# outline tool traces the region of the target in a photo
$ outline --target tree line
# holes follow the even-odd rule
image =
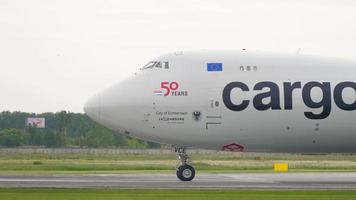
[[[32,146],[38,146],[51,148],[54,147],[70,147],[93,148],[161,148],[160,144],[145,141],[129,137],[129,136],[113,131],[104,127],[90,119],[87,115],[79,113],[73,113],[65,111],[62,111],[54,113],[51,112],[38,114],[33,113],[4,111],[0,113],[0,146],[5,147]],[[45,118],[45,128],[39,128],[27,125],[26,120],[30,117],[41,117]]]

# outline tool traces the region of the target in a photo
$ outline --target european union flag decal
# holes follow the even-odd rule
[[[223,64],[221,63],[207,63],[207,70],[208,72],[212,72],[223,71]]]

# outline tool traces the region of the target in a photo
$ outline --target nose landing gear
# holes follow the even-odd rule
[[[190,165],[189,164],[189,157],[186,152],[186,149],[183,147],[176,147],[175,150],[176,153],[178,153],[178,158],[180,162],[176,172],[178,178],[182,181],[190,181],[194,179],[195,175],[195,169]]]

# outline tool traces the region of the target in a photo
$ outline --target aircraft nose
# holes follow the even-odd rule
[[[100,99],[100,94],[98,94],[92,97],[85,103],[84,107],[84,111],[88,116],[96,121],[100,121],[101,104]]]
[[[148,97],[148,93],[145,93],[146,90],[140,81],[139,83],[134,79],[127,79],[103,90],[98,94],[88,100],[84,106],[85,113],[92,119],[98,123],[108,128],[122,133],[126,133],[128,132],[133,135],[142,134],[142,126],[149,126],[149,123],[142,124],[145,119],[145,115],[151,111],[150,108],[152,106],[150,98]]]

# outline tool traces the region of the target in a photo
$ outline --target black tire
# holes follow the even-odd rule
[[[188,165],[182,165],[180,166],[179,166],[176,173],[178,178],[182,181],[190,181],[194,179],[195,175],[195,170],[192,166]]]

